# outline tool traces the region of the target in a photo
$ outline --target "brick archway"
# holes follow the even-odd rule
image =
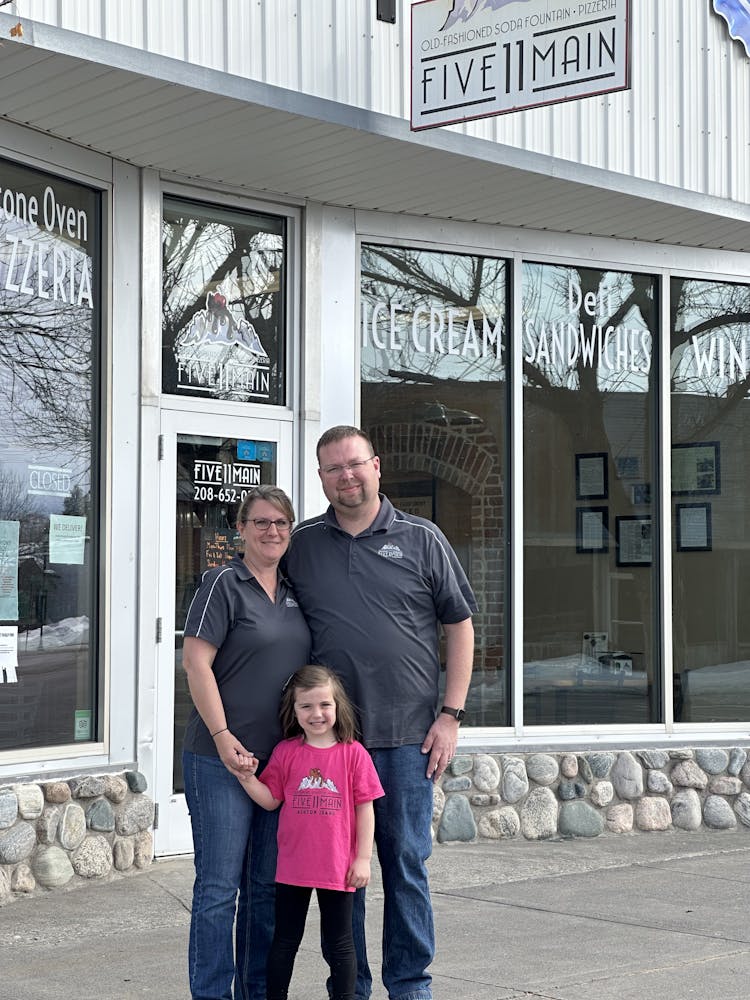
[[[502,467],[495,437],[480,424],[450,426],[403,421],[370,425],[367,430],[388,474],[403,472],[425,473],[460,489],[470,498],[471,542],[472,585],[476,594],[479,610],[474,619],[476,647],[475,669],[500,670],[504,664],[505,590],[505,517]]]

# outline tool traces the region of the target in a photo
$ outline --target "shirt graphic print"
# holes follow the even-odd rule
[[[347,871],[356,854],[356,806],[384,795],[370,756],[360,743],[339,743],[327,748],[312,747],[296,737],[279,744],[274,750],[269,763],[259,778],[282,803],[278,831],[278,857],[276,879],[280,883],[353,892],[346,884]]]

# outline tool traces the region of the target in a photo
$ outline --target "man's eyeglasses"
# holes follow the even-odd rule
[[[337,477],[346,472],[356,473],[362,470],[366,464],[373,460],[376,456],[373,455],[366,459],[354,461],[343,465],[333,465],[320,468],[324,475],[332,477]]]
[[[252,523],[259,532],[267,532],[273,524],[279,533],[285,532],[290,530],[292,523],[289,519],[281,518],[273,520],[266,518],[247,518],[244,523]]]

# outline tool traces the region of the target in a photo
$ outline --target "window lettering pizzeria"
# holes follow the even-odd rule
[[[99,472],[101,293],[101,194],[84,186],[4,160],[0,162],[0,305],[4,346],[0,358],[0,637],[0,750],[46,747],[102,740],[101,680],[97,666],[98,600],[97,576],[100,508]]]

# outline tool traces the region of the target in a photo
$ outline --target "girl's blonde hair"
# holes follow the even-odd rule
[[[336,708],[336,721],[334,729],[338,742],[352,743],[357,735],[357,726],[355,710],[338,676],[327,666],[310,664],[304,666],[291,676],[284,686],[280,709],[280,720],[284,738],[290,738],[303,732],[297,720],[294,707],[298,691],[307,691],[316,687],[330,685]]]

